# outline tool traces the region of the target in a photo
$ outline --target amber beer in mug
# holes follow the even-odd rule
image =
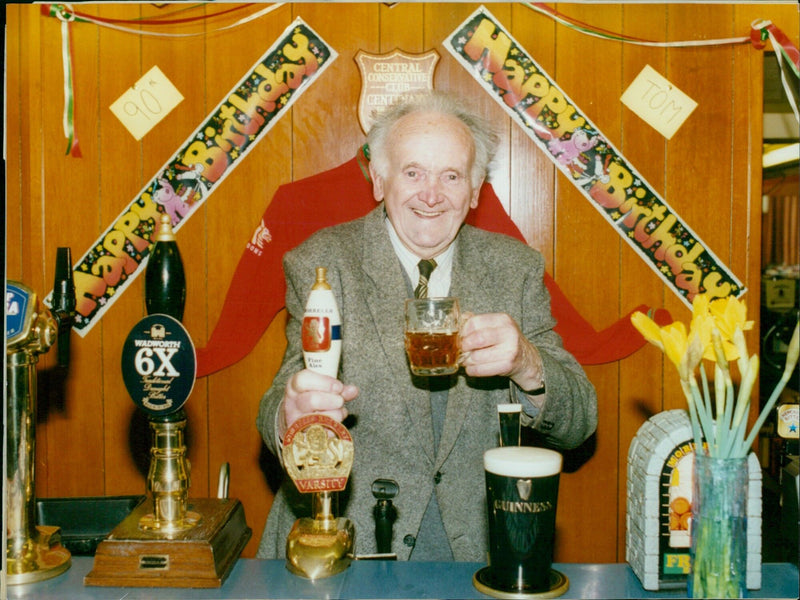
[[[484,455],[489,531],[489,563],[487,584],[494,589],[525,594],[545,591],[549,589],[553,550],[558,490],[562,459],[558,452],[542,448],[509,446],[490,449]]]
[[[410,299],[405,302],[405,346],[411,370],[414,375],[429,376],[445,375],[457,372],[459,353],[459,333],[460,313],[457,298],[441,297],[440,298]]]

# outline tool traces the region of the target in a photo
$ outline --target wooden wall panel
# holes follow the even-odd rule
[[[558,552],[584,562],[595,562],[602,556],[612,556],[617,551],[615,538],[618,498],[608,492],[617,487],[618,385],[618,364],[613,363],[585,369],[597,389],[599,421],[598,431],[588,448],[595,448],[591,457],[577,472],[565,474],[559,505],[567,507],[559,512]],[[562,173],[557,176],[555,200],[555,249],[553,274],[577,308],[589,321],[598,325],[612,322],[619,317],[619,237],[593,206]],[[586,115],[615,146],[620,140],[620,103],[608,101],[619,96],[622,46],[597,40],[587,43],[580,32],[561,28],[556,31],[556,60],[554,77],[560,87],[573,101],[581,114]],[[567,16],[614,31],[622,26],[622,9],[618,7],[599,7],[595,5],[576,5],[563,9]],[[582,531],[598,531],[597,542],[590,545],[585,543]],[[572,527],[572,515],[581,514],[582,529]],[[586,290],[602,290],[602,302],[598,297]],[[583,460],[583,452],[577,452],[577,458]]]
[[[661,351],[649,345],[620,362],[619,439],[617,489],[619,499],[617,525],[617,559],[625,559],[627,460],[627,451],[642,422],[663,409],[662,392],[663,363]],[[625,156],[629,156],[635,167],[657,191],[663,191],[666,174],[667,141],[631,111],[623,110],[621,122],[622,130],[619,149]],[[625,314],[640,304],[659,306],[663,303],[664,296],[671,293],[662,286],[645,284],[655,278],[653,270],[620,238],[620,312]],[[668,21],[668,10],[664,7],[628,5],[623,10],[624,34],[644,39],[660,39],[656,32],[665,33]],[[660,73],[665,73],[666,49],[628,44],[624,46],[621,68],[622,88],[628,86],[647,64]],[[625,372],[636,373],[637,377],[624,377]]]
[[[734,238],[739,246],[732,259],[736,269],[746,277],[748,288],[747,303],[754,307],[760,304],[761,294],[761,272],[762,258],[758,250],[752,251],[753,244],[760,244],[762,214],[759,200],[762,192],[762,179],[754,174],[754,168],[734,168],[732,175],[732,189],[736,199],[732,207],[732,221],[735,225]],[[761,165],[763,122],[761,117],[764,92],[762,85],[734,85],[733,144],[733,165]],[[740,45],[734,49],[732,64],[737,82],[760,81],[762,65],[758,51],[754,53],[749,45]],[[732,31],[743,31],[754,22],[765,18],[765,7],[748,5],[737,8],[732,26]],[[791,39],[797,40],[800,19],[796,18],[793,23],[782,19],[774,21]],[[747,340],[750,348],[758,348],[761,331],[758,321],[754,330],[748,333]],[[751,412],[751,421],[754,417],[755,406]],[[797,192],[798,188],[796,180],[793,189]]]
[[[6,248],[8,276],[25,282],[44,295],[51,289],[56,246],[69,245],[77,261],[297,16],[302,17],[339,55],[176,234],[187,270],[189,300],[184,322],[201,348],[216,324],[239,257],[279,185],[321,172],[350,159],[365,139],[355,115],[362,82],[354,57],[358,50],[381,54],[399,48],[414,54],[434,49],[440,54],[434,85],[467,95],[500,129],[503,142],[491,177],[499,197],[527,239],[544,253],[548,269],[581,314],[600,330],[641,304],[667,307],[676,318],[686,319],[689,311],[497,104],[441,45],[479,3],[287,3],[244,25],[225,28],[269,5],[204,4],[199,6],[120,3],[74,5],[84,14],[127,21],[125,27],[187,36],[139,35],[81,22],[72,23],[77,127],[83,158],[66,157],[62,125],[61,27],[57,19],[42,15],[40,5],[7,6],[8,150]],[[520,3],[490,3],[489,10],[615,146],[749,288],[748,304],[757,315],[759,296],[759,242],[761,54],[748,45],[666,49],[623,44],[581,34]],[[36,487],[40,496],[82,496],[144,493],[150,431],[123,388],[119,367],[121,346],[132,325],[143,315],[143,277],[139,277],[86,337],[73,336],[73,362],[65,380],[53,369],[50,355],[41,358]],[[600,424],[595,441],[568,456],[569,471],[562,477],[556,561],[624,561],[626,465],[629,442],[646,418],[660,410],[686,406],[673,371],[655,348],[647,347],[622,361],[586,369],[600,396]],[[193,496],[215,495],[219,464],[231,462],[230,495],[242,499],[254,536],[243,555],[253,557],[271,502],[278,469],[254,429],[258,403],[279,364],[285,345],[281,312],[246,359],[197,382],[187,406]],[[576,4],[553,4],[560,12],[593,26],[653,40],[719,39],[747,35],[754,18],[770,18],[797,44],[799,34],[795,7],[775,5]],[[648,63],[700,104],[688,122],[669,142],[620,103],[619,97],[641,69]],[[107,107],[156,64],[184,95],[184,101],[139,142],[133,139]],[[196,22],[163,26],[136,20],[204,16]]]
[[[330,46],[338,51],[338,56],[318,82],[309,88],[297,103],[293,112],[294,164],[294,180],[300,179],[334,167],[352,158],[363,141],[364,135],[359,126],[356,112],[360,90],[360,78],[354,57],[359,48],[374,52],[379,48],[378,21],[378,6],[369,4],[350,4],[342,7],[335,18],[331,18],[330,8],[323,4],[297,5],[296,13],[309,23]]]
[[[109,105],[141,77],[141,50],[138,35],[127,35],[92,26],[73,25],[74,44],[88,47],[93,45],[95,50],[94,64],[75,61],[74,68],[76,82],[93,82],[97,95],[94,103],[85,108],[92,111],[85,115],[81,112],[76,124],[82,138],[87,117],[100,125],[94,139],[83,139],[82,146],[91,145],[91,153],[74,162],[91,164],[96,171],[96,190],[89,187],[79,191],[91,199],[91,209],[84,214],[86,238],[72,244],[76,263],[81,256],[122,211],[143,185],[141,147],[116,119],[106,118]],[[78,342],[73,334],[73,342],[91,351],[94,372],[99,375],[93,383],[100,388],[90,396],[104,399],[99,411],[103,419],[103,439],[94,448],[102,461],[104,477],[94,483],[102,485],[98,495],[105,494],[108,489],[127,494],[142,493],[146,468],[145,450],[148,444],[144,440],[136,450],[130,447],[132,425],[138,424],[141,437],[147,437],[146,421],[139,417],[122,384],[120,369],[121,345],[134,322],[143,315],[142,302],[143,281],[139,277],[108,312],[111,316]],[[102,9],[93,6],[92,15],[123,19],[138,19],[142,13],[137,5],[111,5]],[[97,78],[103,73],[102,84]]]
[[[209,435],[209,495],[216,495],[219,468],[224,463],[230,463],[229,495],[242,501],[248,523],[255,533],[244,552],[254,555],[272,498],[272,493],[261,471],[261,441],[259,436],[250,435],[254,428],[260,396],[279,365],[284,345],[282,330],[274,325],[246,359],[206,379]],[[209,335],[221,314],[224,291],[228,289],[236,265],[277,187],[292,178],[292,114],[287,114],[277,121],[269,132],[239,165],[233,175],[222,182],[205,206],[205,250],[203,260],[207,262],[205,293],[209,303],[205,326]],[[209,114],[269,48],[296,16],[289,4],[245,26],[213,35],[207,40],[204,89],[205,115]],[[239,44],[243,39],[261,40],[259,44]]]
[[[731,128],[731,60],[732,52],[729,46],[721,47],[698,47],[687,53],[668,53],[665,75],[679,88],[689,94],[698,104],[691,117],[697,131],[712,135],[714,152],[695,135],[676,135],[668,144],[667,171],[668,175],[664,191],[664,198],[716,255],[730,267],[731,228],[730,215],[731,192],[730,188],[732,143]],[[730,36],[733,7],[700,5],[680,5],[669,8],[668,40],[686,39],[684,22],[700,22],[705,24],[703,37],[707,39],[724,38]],[[664,398],[664,409],[685,407],[685,403],[671,364],[666,369],[665,387],[671,391]],[[688,319],[690,313],[674,294],[666,294],[665,305],[676,318]],[[699,177],[684,177],[692,168],[704,173]],[[741,279],[745,274],[738,271],[737,276]]]
[[[551,159],[538,149],[534,141],[519,127],[509,124],[509,146],[511,150],[507,171],[498,171],[497,178],[506,177],[510,180],[508,196],[509,213],[528,243],[542,252],[549,272],[553,274],[555,237],[555,191],[556,169]],[[556,24],[553,20],[520,5],[512,5],[512,21],[516,39],[530,54],[542,70],[555,77]]]
[[[378,49],[364,50],[374,53],[388,53],[396,49],[415,54],[429,50],[434,44],[424,44],[424,24],[425,12],[423,3],[379,3],[378,12],[380,41]],[[418,26],[423,23],[423,27]]]
[[[20,50],[20,39],[23,37],[20,6],[8,4],[5,8],[6,36],[6,64],[11,65],[6,71],[6,105],[5,135],[7,139],[16,141],[22,137],[21,118],[20,118],[23,102],[23,90],[27,90],[22,78],[22,58]],[[23,180],[21,176],[23,165],[23,147],[18,142],[6,149],[6,179],[5,184],[11,197],[22,198]],[[16,239],[13,244],[7,244],[4,236],[3,258],[4,277],[9,271],[16,274],[20,273],[22,266],[22,247]],[[10,225],[4,228],[19,232],[22,228],[22,206],[20,202],[9,203],[5,202],[5,223]]]
[[[39,421],[44,424],[45,435],[39,437],[37,468],[48,473],[48,495],[90,495],[103,494],[103,463],[96,444],[69,444],[70,440],[91,439],[102,427],[103,394],[98,379],[90,376],[103,370],[97,352],[87,353],[76,345],[74,349],[74,368],[64,380],[59,369],[52,369],[53,376],[39,380]],[[80,147],[86,158],[80,159],[86,168],[73,169],[74,159],[66,154],[67,145],[62,127],[45,127],[41,129],[41,197],[32,218],[32,226],[42,233],[40,261],[44,286],[38,289],[43,296],[52,289],[56,251],[59,246],[88,247],[96,237],[96,230],[85,226],[99,223],[96,187],[99,171],[96,140],[99,124],[95,117],[83,122],[78,135],[86,138]],[[64,86],[61,68],[50,68],[49,65],[60,65],[62,36],[59,22],[54,18],[41,23],[41,88],[42,92],[41,121],[61,124],[63,107],[62,92]],[[92,73],[97,73],[97,38],[88,31],[74,32],[72,62]],[[76,85],[74,91],[76,114],[85,109],[87,117],[96,111],[98,86]],[[43,356],[40,363],[47,373],[53,367],[55,352]],[[81,477],[63,476],[80,471]]]
[[[99,93],[94,116],[102,124],[94,157],[99,169],[99,193],[96,198],[96,214],[92,216],[92,237],[75,249],[85,250],[121,214],[153,174],[145,169],[143,143],[136,141],[110,111],[109,106],[137,82],[152,65],[145,65],[142,54],[142,41],[138,35],[91,25],[76,26],[71,29],[84,36],[97,38],[99,79],[95,83]],[[102,321],[79,342],[88,346],[100,345],[98,355],[103,358],[99,369],[104,405],[104,437],[102,447],[105,473],[103,494],[142,494],[144,489],[149,461],[150,433],[147,420],[132,402],[122,381],[121,368],[121,347],[131,328],[145,313],[143,305],[144,276],[140,275],[108,311]],[[112,4],[96,8],[94,14],[107,18],[134,21],[142,17],[142,6],[137,4]],[[156,138],[167,152],[175,142],[159,124],[144,140]],[[91,81],[82,64],[76,64],[76,72],[82,80]],[[162,65],[166,77],[174,77],[174,69]],[[138,26],[129,24],[128,29],[139,30]],[[73,260],[80,260],[81,252]]]
[[[40,197],[41,171],[40,160],[41,142],[36,133],[37,128],[33,123],[39,121],[42,101],[39,74],[41,57],[35,52],[28,52],[27,43],[38,44],[40,39],[39,16],[17,6],[7,6],[7,45],[15,44],[7,53],[7,96],[9,107],[6,117],[8,122],[5,130],[7,138],[8,171],[6,191],[6,229],[12,233],[4,238],[7,253],[6,266],[6,277],[29,282],[31,286],[42,285],[41,273],[34,266],[41,255],[41,231],[32,227],[31,220]],[[41,479],[46,480],[46,467],[37,454],[35,468],[39,472],[45,472]],[[19,172],[10,172],[14,165],[19,168]],[[23,118],[27,114],[33,114],[36,118]]]

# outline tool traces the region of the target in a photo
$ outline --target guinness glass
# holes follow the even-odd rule
[[[487,593],[501,592],[515,596],[536,595],[562,587],[561,593],[566,590],[564,579],[554,582],[551,571],[558,489],[562,458],[557,452],[540,448],[507,446],[488,450],[484,455],[489,531],[489,563],[487,568],[475,576],[476,587]]]
[[[500,446],[520,446],[521,424],[520,420],[521,414],[521,405],[517,403],[508,403],[504,404],[499,404],[497,408],[500,434]]]

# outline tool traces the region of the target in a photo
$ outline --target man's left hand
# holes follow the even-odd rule
[[[516,322],[507,313],[493,313],[479,314],[463,313],[464,321],[461,328],[461,363],[467,375],[476,377],[501,376],[508,376],[521,388],[526,390],[540,388],[543,382],[543,366],[538,350],[521,332]]]

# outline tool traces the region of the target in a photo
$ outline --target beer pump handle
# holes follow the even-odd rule
[[[58,247],[56,257],[54,290],[52,296],[52,305],[51,310],[56,320],[58,329],[57,346],[57,359],[59,367],[67,367],[70,359],[70,337],[76,306],[76,296],[73,275],[70,247]]]
[[[186,277],[183,263],[172,225],[171,217],[166,213],[162,213],[159,218],[145,274],[144,295],[146,311],[148,315],[159,313],[168,315],[179,321],[183,319],[186,297]]]
[[[392,503],[392,499],[398,494],[398,486],[395,481],[388,479],[376,479],[372,485],[372,494],[377,500],[373,513],[375,520],[375,531],[378,554],[391,554],[392,528],[397,516],[397,511]]]

